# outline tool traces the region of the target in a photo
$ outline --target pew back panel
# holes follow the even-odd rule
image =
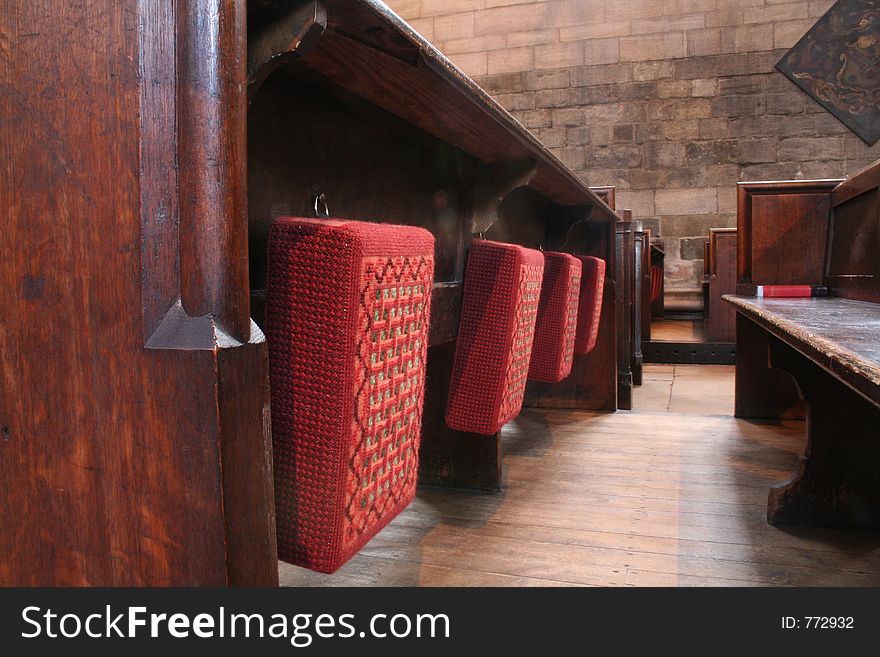
[[[757,285],[789,284],[819,284],[823,278],[831,208],[831,192],[840,180],[818,180],[744,183],[738,185],[738,214],[737,225],[739,233],[737,268],[738,291],[749,295]],[[793,253],[798,253],[798,258],[789,257]]]
[[[735,310],[728,304],[723,302],[722,297],[727,294],[733,294],[736,290],[736,269],[737,235],[736,229],[710,229],[710,240],[711,265],[708,283],[708,297],[706,331],[708,342],[731,343],[735,340]]]
[[[833,192],[833,208],[826,276],[826,282],[836,296],[869,301],[880,302],[880,162],[872,165],[838,186]]]

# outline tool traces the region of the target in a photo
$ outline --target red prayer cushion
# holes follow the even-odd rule
[[[582,262],[577,258],[564,253],[544,252],[545,265],[528,378],[545,382],[559,382],[571,374],[578,318],[578,307],[581,290]]]
[[[599,329],[603,299],[606,264],[604,260],[590,256],[578,256],[583,265],[578,315],[578,323],[575,344],[575,353],[581,355],[589,353],[595,347]]]
[[[280,559],[321,572],[334,572],[413,499],[415,492],[434,263],[434,238],[428,231],[412,227],[339,220],[279,218],[270,230],[267,306],[278,550]]]
[[[496,433],[500,427],[518,414],[521,408],[528,371],[544,266],[544,257],[541,252],[516,245],[476,239],[472,244],[465,274],[462,308],[446,416],[446,425],[457,430],[490,435]]]

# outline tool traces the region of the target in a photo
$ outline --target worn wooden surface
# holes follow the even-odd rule
[[[243,118],[230,94],[244,88],[228,58],[244,57],[236,7],[202,0],[177,3],[180,34],[169,3],[93,1],[59,10],[52,2],[5,2],[0,9],[0,30],[5,44],[0,67],[0,181],[5,237],[0,243],[0,406],[0,585],[179,585],[274,584],[277,580],[267,475],[268,392],[258,379],[265,366],[265,344],[248,319],[245,247],[240,163],[226,159],[240,152]],[[178,202],[175,153],[178,128],[188,145],[187,166],[210,160],[210,168],[182,173]],[[204,119],[209,125],[176,124],[175,59],[188,117]],[[215,20],[223,46],[191,28],[208,19]],[[186,287],[190,312],[211,313],[203,317],[188,316],[177,301]],[[191,142],[208,129],[205,144]]]
[[[807,425],[807,450],[793,479],[772,489],[768,501],[768,519],[773,523],[880,528],[880,489],[877,485],[877,473],[880,469],[880,351],[877,338],[880,333],[880,305],[836,298],[788,299],[760,299],[729,296],[727,300],[737,308],[738,328],[746,342],[739,351],[737,366],[737,411],[742,414],[740,395],[742,389],[745,401],[766,416],[770,400],[779,397],[779,387],[774,388],[761,400],[761,387],[771,381],[768,374],[792,376],[799,395],[805,402]],[[767,358],[764,367],[773,368],[761,376],[758,361]]]
[[[635,389],[635,412],[613,414],[528,410],[509,426],[504,438],[507,490],[500,496],[436,489],[421,489],[413,506],[402,514],[359,555],[334,575],[319,575],[282,564],[281,580],[284,585],[356,586],[483,586],[648,586],[750,586],[795,585],[831,586],[880,584],[880,534],[801,527],[774,527],[766,522],[767,488],[794,472],[804,446],[804,422],[752,422],[731,418],[733,375],[730,367],[646,365],[644,386]]]
[[[874,404],[880,405],[880,305],[832,297],[821,297],[806,299],[784,299],[729,296],[725,299],[734,305],[739,313],[803,353],[832,375]]]

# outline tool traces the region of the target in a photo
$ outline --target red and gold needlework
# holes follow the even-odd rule
[[[604,260],[590,256],[578,256],[582,263],[582,276],[575,347],[574,352],[578,354],[588,354],[595,346],[597,341],[601,315],[604,291],[606,264]]]
[[[416,482],[434,262],[432,234],[420,228],[349,221],[281,218],[271,228],[267,319],[270,359],[277,526],[279,558],[321,572],[334,572],[414,498]]]
[[[446,415],[447,426],[457,430],[490,435],[520,412],[530,360],[544,264],[542,252],[515,245],[476,239],[472,245],[465,276],[462,311]]]
[[[567,254],[551,252],[544,252],[545,267],[535,331],[535,335],[528,375],[530,379],[546,382],[559,382],[570,374],[573,362],[581,282],[582,265],[579,259]]]

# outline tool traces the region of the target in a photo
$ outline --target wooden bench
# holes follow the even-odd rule
[[[770,489],[767,520],[774,523],[877,528],[880,524],[880,293],[880,161],[846,181],[806,181],[740,184],[739,193],[738,295],[725,297],[737,311],[736,417],[749,418],[806,417],[807,437],[805,455],[793,480]],[[803,299],[755,298],[755,285],[804,284],[828,287],[832,296]]]
[[[249,186],[252,302],[258,303],[265,273],[265,229],[280,211],[309,210],[316,195],[328,202],[333,215],[423,226],[435,234],[437,253],[419,475],[419,483],[495,491],[501,488],[501,435],[480,436],[450,429],[444,421],[461,301],[463,273],[470,243],[475,236],[537,248],[595,255],[613,265],[613,210],[469,78],[382,4],[371,0],[335,0],[299,2],[294,12],[271,0],[249,2]],[[615,374],[609,362],[613,349],[615,291],[608,290],[597,347],[592,354],[576,358],[572,374],[561,384],[530,384],[526,406],[615,410]],[[309,38],[292,38],[307,31]]]
[[[0,476],[5,490],[0,506],[0,585],[271,585],[277,583],[266,342],[259,326],[263,319],[267,229],[275,216],[329,213],[341,217],[426,226],[438,240],[420,479],[426,483],[497,490],[501,483],[500,437],[451,432],[442,421],[458,323],[463,266],[473,235],[600,256],[614,272],[614,213],[526,129],[382,3],[371,0],[251,0],[244,2],[144,0],[118,3],[100,1],[47,13],[34,3],[13,2],[4,34],[11,44],[1,76],[0,113],[13,129],[0,144],[2,180],[11,182],[0,203],[16,248],[5,249],[0,269],[9,291],[0,301],[5,347],[0,353],[4,383],[0,390]],[[614,286],[608,285],[598,346],[558,388],[548,388],[535,403],[608,410],[616,409]],[[92,54],[87,67],[69,51]]]

